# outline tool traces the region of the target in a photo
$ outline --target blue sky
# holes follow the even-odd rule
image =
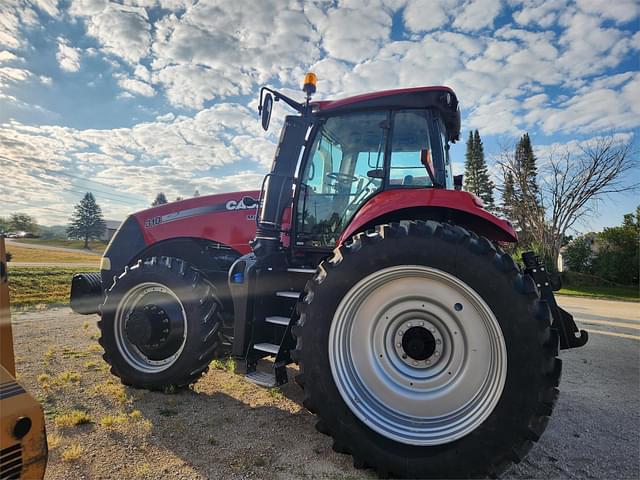
[[[288,1],[86,0],[0,1],[0,197],[13,202],[0,206],[0,216],[20,211],[34,215],[41,224],[64,223],[84,191],[92,190],[110,220],[147,206],[159,190],[170,197],[258,188],[274,154],[278,121],[267,135],[259,127],[255,106],[259,86],[268,84],[302,97],[298,87],[306,70],[315,71],[319,77],[317,99],[332,98],[381,89],[442,84],[454,87],[462,104],[463,140],[471,129],[479,129],[492,167],[501,145],[509,143],[528,130],[543,170],[550,151],[577,151],[580,142],[611,133],[625,141],[636,141],[640,119],[640,6],[636,0],[547,0],[402,0]],[[583,231],[620,224],[623,214],[634,210],[640,201],[636,194],[617,194],[599,203],[597,215],[578,227]],[[457,172],[463,171],[464,141],[451,148]],[[275,116],[286,113],[278,104]]]

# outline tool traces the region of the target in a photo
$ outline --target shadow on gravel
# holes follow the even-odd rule
[[[352,467],[350,458],[333,452],[330,439],[314,430],[314,417],[302,407],[302,390],[293,380],[296,370],[289,370],[290,383],[278,389],[266,389],[247,383],[242,377],[225,374],[215,375],[212,383],[201,388],[199,383],[192,389],[182,390],[174,394],[127,389],[134,398],[133,408],[140,410],[143,417],[153,422],[149,441],[155,442],[172,451],[189,466],[207,478],[234,478],[247,476],[253,478],[376,478]],[[175,465],[160,471],[165,474],[175,473]],[[224,382],[219,391],[215,391],[215,380]]]

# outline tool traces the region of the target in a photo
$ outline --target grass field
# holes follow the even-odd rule
[[[13,239],[13,241],[17,242],[48,246],[70,248],[84,250],[84,240],[69,240],[53,239],[49,240],[37,239]],[[91,241],[89,244],[89,249],[100,254],[106,249],[107,243],[100,241]]]
[[[566,288],[563,288],[557,293],[561,295],[590,297],[615,300],[619,300],[640,302],[640,294],[637,286],[570,286]]]
[[[7,249],[12,255],[11,262],[58,263],[94,263],[98,266],[101,258],[97,255],[84,253],[80,250],[78,253],[41,249],[20,247],[12,243]]]
[[[86,271],[88,267],[68,268],[44,267],[13,267],[9,266],[9,283],[11,303],[12,308],[19,309],[40,305],[63,304],[68,305],[72,275],[80,271]]]

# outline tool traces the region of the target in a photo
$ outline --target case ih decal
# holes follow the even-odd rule
[[[161,224],[165,224],[174,221],[202,215],[224,211],[230,211],[252,209],[257,209],[257,200],[249,197],[255,205],[247,206],[243,199],[237,200],[230,200],[223,204],[212,205],[192,208],[169,213],[164,215],[152,217],[144,220],[144,224],[145,228],[151,228]],[[246,220],[255,220],[255,215],[248,215]]]

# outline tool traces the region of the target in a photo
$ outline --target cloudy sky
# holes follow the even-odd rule
[[[278,128],[266,134],[259,128],[255,99],[261,85],[268,84],[298,95],[301,78],[310,69],[319,77],[317,100],[382,89],[426,85],[449,85],[458,92],[463,115],[463,139],[471,128],[479,128],[489,155],[498,152],[498,145],[529,131],[540,157],[553,145],[558,148],[614,132],[628,139],[637,137],[640,124],[640,3],[636,0],[347,0],[341,1],[245,0],[0,0],[0,216],[19,211],[35,215],[42,224],[64,223],[84,191],[93,191],[108,219],[122,219],[128,213],[148,206],[158,190],[170,197],[257,188],[272,159]],[[616,224],[640,202],[636,195],[618,195],[601,204],[598,215],[583,230]],[[461,171],[465,147],[463,142],[451,148],[457,171]],[[286,113],[279,104],[273,116]]]

